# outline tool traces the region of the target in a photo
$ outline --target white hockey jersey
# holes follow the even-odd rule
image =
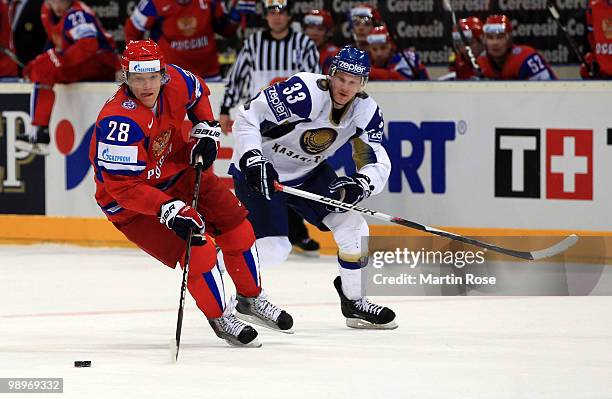
[[[353,149],[353,156],[358,172],[369,176],[374,187],[373,194],[379,193],[385,187],[391,168],[389,158],[382,144],[384,125],[382,113],[375,101],[364,93],[360,93],[345,109],[339,120],[333,120],[328,77],[324,75],[304,72],[294,75],[284,82],[278,83],[265,89],[254,98],[240,107],[233,129],[235,144],[232,164],[239,169],[239,160],[245,152],[257,148],[273,163],[281,182],[289,185],[300,180],[347,142],[351,141]]]

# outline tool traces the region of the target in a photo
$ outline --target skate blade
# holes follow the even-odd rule
[[[308,251],[306,251],[298,247],[294,246],[292,247],[292,251],[291,253],[295,255],[310,258],[319,258],[320,254],[318,250]]]
[[[259,341],[257,337],[255,339],[250,342],[246,344],[244,344],[239,341],[226,339],[226,342],[231,346],[245,348],[258,348],[262,346],[261,342]]]
[[[375,324],[361,319],[351,318],[346,318],[346,325],[351,328],[360,329],[379,329],[390,330],[398,328],[398,325],[395,319],[390,322],[385,324]]]
[[[287,334],[294,334],[294,330],[292,328],[287,330],[282,330],[277,327],[273,325],[268,324],[260,319],[250,315],[243,314],[236,310],[236,317],[246,322],[270,329],[271,330]]]

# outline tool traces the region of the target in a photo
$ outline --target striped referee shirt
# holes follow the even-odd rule
[[[277,80],[283,80],[299,72],[306,72],[321,73],[319,62],[319,54],[315,43],[303,33],[294,31],[290,29],[288,35],[283,39],[277,40],[272,37],[269,30],[265,30],[254,33],[245,40],[243,47],[228,74],[225,92],[221,108],[221,114],[228,114],[230,109],[234,107],[244,98],[251,98]]]

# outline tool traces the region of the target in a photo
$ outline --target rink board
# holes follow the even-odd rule
[[[385,141],[393,166],[388,185],[380,194],[365,203],[371,208],[434,226],[452,226],[485,235],[510,229],[515,232],[543,231],[561,234],[572,231],[612,233],[612,220],[607,217],[612,192],[608,171],[612,170],[612,122],[607,117],[612,97],[612,84],[603,82],[500,82],[480,83],[458,82],[429,82],[425,83],[369,83],[367,91],[380,105],[386,120]],[[121,237],[113,231],[108,223],[97,219],[103,217],[93,198],[93,174],[88,159],[88,146],[97,112],[118,86],[104,83],[85,83],[69,86],[57,85],[56,105],[50,125],[52,140],[51,155],[45,158],[26,156],[13,148],[16,131],[29,124],[27,104],[31,87],[26,84],[0,84],[0,109],[3,119],[0,142],[0,238],[39,240],[39,234],[18,234],[24,224],[36,226],[49,240],[86,241],[121,241]],[[215,165],[217,174],[225,175],[231,155],[232,139],[224,136],[219,159]],[[211,84],[211,103],[217,112],[223,91],[222,84]],[[350,172],[350,153],[345,152],[334,157],[333,164]],[[71,239],[61,226],[92,232]],[[372,227],[373,232],[399,234],[404,231],[388,227]],[[52,218],[9,217],[2,214],[40,215]],[[327,237],[323,238],[326,248],[333,248]]]

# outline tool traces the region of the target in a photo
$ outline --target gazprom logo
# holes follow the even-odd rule
[[[151,60],[149,61],[131,61],[129,64],[129,72],[141,73],[156,72],[160,71],[160,60]]]
[[[366,67],[362,65],[350,63],[345,61],[340,60],[338,63],[338,68],[343,71],[348,72],[352,72],[360,74],[364,74],[366,70]]]
[[[120,146],[104,143],[99,143],[98,148],[98,159],[101,161],[116,163],[129,164],[136,164],[138,160],[137,158],[138,154],[138,146]]]
[[[130,156],[118,155],[114,155],[110,153],[108,149],[104,149],[102,152],[102,156],[101,158],[106,161],[113,162],[127,163],[131,163],[131,158]]]

